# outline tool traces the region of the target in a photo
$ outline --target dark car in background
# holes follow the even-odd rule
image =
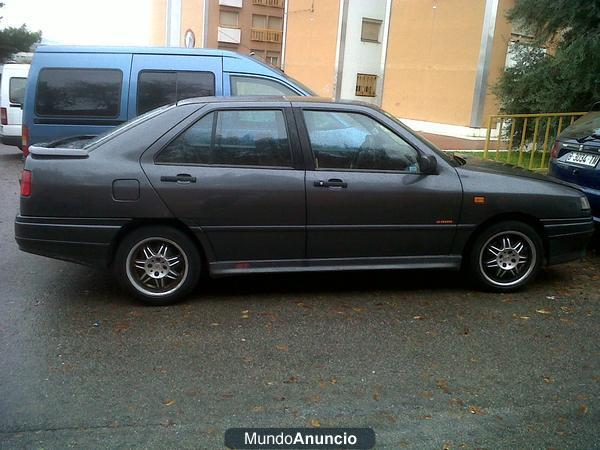
[[[562,180],[578,185],[585,193],[590,203],[593,217],[597,227],[600,227],[600,111],[592,111],[580,118],[564,130],[559,136],[552,149],[549,170],[550,175]]]
[[[493,163],[470,164],[441,152],[382,110],[364,103],[338,103],[310,97],[198,98],[154,110],[78,148],[32,147],[22,174],[20,212],[15,223],[16,240],[23,251],[112,269],[123,286],[149,304],[166,304],[187,295],[196,285],[203,270],[213,277],[246,273],[380,269],[467,269],[482,287],[506,292],[518,289],[532,279],[543,264],[554,264],[582,257],[593,229],[589,205],[583,192],[557,180]]]

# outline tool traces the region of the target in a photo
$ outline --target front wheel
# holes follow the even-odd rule
[[[198,282],[201,266],[201,259],[195,244],[186,234],[174,228],[166,226],[150,226],[137,229],[125,237],[118,247],[114,262],[114,272],[121,285],[130,292],[146,303],[152,305],[164,305],[173,303],[181,299],[192,291]]]
[[[474,279],[484,288],[505,292],[519,289],[535,277],[541,265],[543,257],[543,247],[540,237],[532,227],[522,222],[514,221],[506,221],[491,226],[485,230],[476,238],[472,247],[469,261],[471,273]]]

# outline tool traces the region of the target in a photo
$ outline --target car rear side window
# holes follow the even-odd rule
[[[22,105],[24,100],[25,90],[27,82],[27,78],[21,77],[14,77],[9,80],[9,99],[10,103]]]
[[[317,169],[368,170],[419,172],[418,153],[416,149],[386,127],[365,114],[328,111],[304,111],[304,117]]]
[[[283,112],[279,110],[227,110],[208,114],[185,131],[160,152],[156,159],[156,163],[214,165],[227,166],[282,167],[292,167],[292,159]]]
[[[36,114],[42,116],[77,116],[105,118],[118,116],[120,111],[121,92],[123,75],[121,70],[115,69],[81,69],[59,68],[47,68],[40,71],[38,79],[35,106]]]
[[[142,71],[139,75],[138,79],[137,98],[137,114],[141,114],[163,105],[173,103],[183,99],[189,98],[215,95],[215,78],[213,72],[187,71]]]
[[[231,92],[232,96],[263,96],[267,95],[284,96],[296,96],[299,94],[290,88],[279,82],[262,78],[239,76],[231,76]]]

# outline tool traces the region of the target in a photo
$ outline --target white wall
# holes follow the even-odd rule
[[[386,0],[349,0],[348,5],[346,35],[343,62],[340,95],[341,99],[360,100],[380,104],[381,86],[383,73],[381,71],[381,55],[384,44],[384,23],[382,23],[380,31],[380,43],[366,42],[361,42],[362,19],[367,18],[385,21],[386,5]],[[377,74],[377,87],[378,97],[364,97],[355,95],[357,73]]]

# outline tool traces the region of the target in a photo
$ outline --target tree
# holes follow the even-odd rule
[[[9,59],[11,55],[20,52],[26,52],[31,51],[33,45],[41,41],[42,31],[32,32],[28,30],[25,24],[20,27],[8,27],[0,30],[0,63],[3,63]],[[0,9],[5,5],[0,2]]]
[[[494,88],[494,92],[498,96],[502,111],[508,113],[529,113],[575,111],[587,111],[595,102],[600,101],[600,0],[516,0],[515,6],[508,12],[508,20],[529,31],[534,37],[530,42],[516,46],[517,50],[514,55],[515,65],[505,70]]]

